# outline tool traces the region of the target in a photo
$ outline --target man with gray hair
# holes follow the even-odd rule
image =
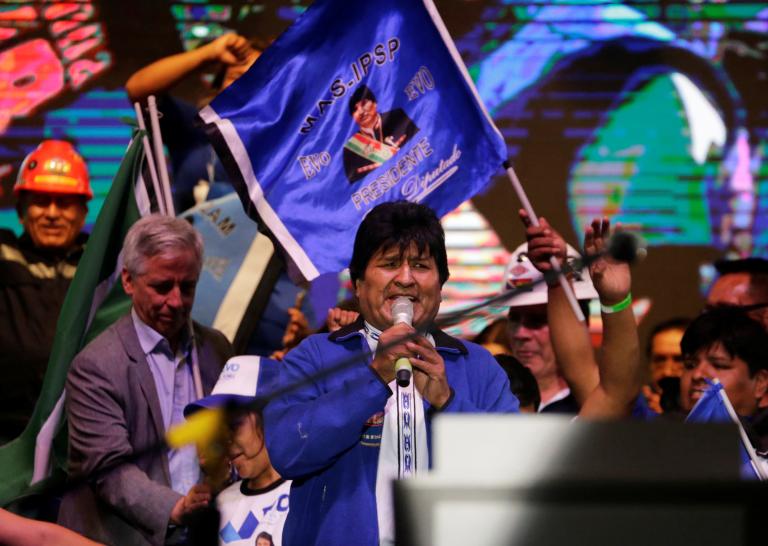
[[[230,344],[221,333],[191,322],[190,316],[197,282],[202,266],[203,244],[198,233],[184,220],[155,215],[142,218],[128,230],[123,249],[122,286],[132,301],[132,310],[88,344],[72,363],[66,383],[66,408],[69,426],[69,470],[73,476],[89,476],[88,483],[64,495],[59,516],[60,523],[91,538],[109,544],[163,545],[185,543],[185,516],[209,501],[208,489],[198,484],[200,473],[195,447],[150,451],[136,458],[136,453],[158,444],[171,426],[184,421],[183,410],[188,403],[209,394],[225,361],[233,354]]]

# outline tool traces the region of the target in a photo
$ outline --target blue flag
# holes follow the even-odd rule
[[[268,238],[258,232],[257,225],[246,217],[234,192],[214,200],[205,202],[179,215],[191,222],[203,238],[205,253],[192,314],[193,319],[221,331],[233,345],[238,353],[246,351],[246,344],[267,304],[281,269],[279,260],[274,258],[274,246]]]
[[[740,454],[741,466],[740,471],[742,478],[765,480],[762,464],[750,442],[742,425],[725,392],[722,384],[717,380],[712,381],[707,379],[709,387],[696,403],[686,418],[686,422],[733,423],[737,425],[740,436]]]
[[[506,144],[485,110],[464,65],[431,0],[388,0],[384,2],[350,2],[346,0],[318,0],[262,54],[250,70],[199,113],[215,147],[224,163],[249,215],[258,218],[285,250],[306,280],[323,273],[339,271],[347,266],[357,226],[368,211],[381,202],[404,199],[429,205],[442,216],[482,189],[506,159]]]

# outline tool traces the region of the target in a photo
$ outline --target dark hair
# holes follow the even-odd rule
[[[270,545],[274,545],[273,537],[270,533],[263,531],[256,536],[256,541],[258,541],[258,539],[263,538],[269,540],[270,544]]]
[[[350,275],[353,287],[358,279],[364,278],[364,273],[369,261],[377,251],[398,246],[402,256],[413,242],[422,255],[428,249],[437,266],[441,287],[448,278],[449,274],[443,229],[434,211],[425,205],[404,201],[396,201],[383,203],[373,208],[367,215],[359,227],[355,239],[353,253],[349,266]]]
[[[751,257],[747,258],[734,260],[717,260],[714,264],[716,271],[721,275],[733,273],[768,274],[768,260],[758,257]]]
[[[760,323],[752,319],[745,313],[739,309],[727,308],[717,308],[703,313],[693,320],[685,332],[681,341],[682,354],[688,359],[698,352],[709,348],[718,343],[722,344],[727,353],[733,358],[739,358],[748,364],[751,377],[761,369],[768,369],[768,334]]]
[[[366,99],[368,99],[373,102],[377,102],[376,98],[373,92],[366,85],[360,84],[356,89],[351,96],[348,105],[350,115],[352,115],[354,112],[356,104]]]
[[[684,332],[691,323],[691,319],[684,317],[675,317],[656,324],[648,335],[646,346],[646,356],[650,357],[652,350],[652,345],[654,337],[659,333],[670,330],[679,330]]]
[[[509,379],[511,392],[518,398],[521,406],[528,406],[532,405],[537,412],[541,401],[539,388],[535,378],[529,368],[525,366],[517,359],[509,355],[500,354],[493,356],[496,360],[505,371]]]

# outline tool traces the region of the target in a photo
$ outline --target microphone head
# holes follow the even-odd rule
[[[609,240],[607,253],[616,260],[631,263],[644,259],[647,254],[646,243],[638,236],[628,232],[622,231],[616,231]]]
[[[413,303],[409,297],[401,296],[396,298],[392,306],[392,313],[394,325],[403,322],[411,326],[413,317]]]

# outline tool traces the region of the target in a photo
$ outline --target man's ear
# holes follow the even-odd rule
[[[127,269],[128,268],[123,267],[121,274],[121,279],[124,292],[128,295],[132,297],[134,291],[133,288],[133,283],[132,278],[130,274]]]
[[[361,281],[362,280],[358,278],[357,280],[356,278],[353,284],[353,290],[356,298],[359,298],[358,289],[359,291],[359,284]]]

